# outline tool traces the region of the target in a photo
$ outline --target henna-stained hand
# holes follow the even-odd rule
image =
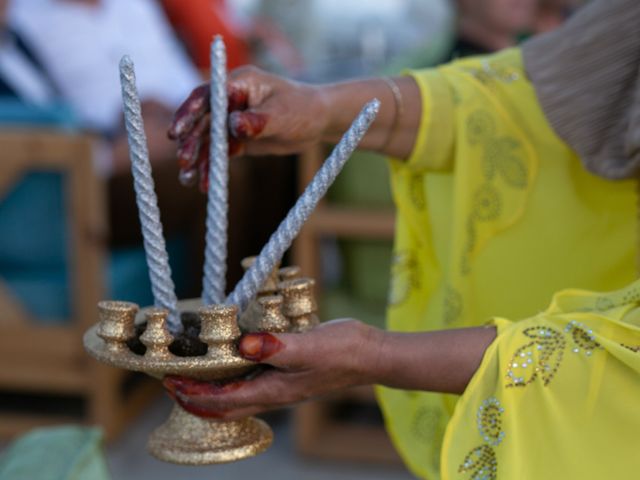
[[[239,344],[241,356],[271,367],[253,378],[226,382],[201,382],[181,377],[166,377],[163,383],[170,395],[186,410],[198,416],[223,419],[236,419],[284,406],[351,386],[371,383],[374,379],[371,374],[375,372],[377,355],[383,332],[354,320],[337,320],[323,324],[309,332],[300,334],[278,334],[260,333],[244,335]]]
[[[228,110],[229,146],[230,157],[245,154],[255,155],[296,153],[319,140],[328,120],[321,88],[286,80],[253,67],[243,67],[232,72],[229,76],[227,89],[229,102]],[[183,183],[192,184],[200,176],[200,188],[206,191],[207,184],[210,114],[210,94],[209,83],[196,88],[177,110],[167,135],[178,144],[177,155],[181,171],[180,178]]]

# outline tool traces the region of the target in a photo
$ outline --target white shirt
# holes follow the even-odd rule
[[[172,108],[177,107],[200,81],[197,71],[180,47],[162,12],[154,0],[102,0],[97,6],[64,0],[17,0],[10,3],[9,22],[32,46],[64,97],[87,128],[103,131],[115,130],[120,122],[121,100],[118,63],[124,54],[129,54],[135,63],[138,89],[141,99],[154,99]]]
[[[55,99],[55,92],[51,86],[38,69],[26,55],[19,49],[14,40],[10,35],[0,35],[0,75],[13,89],[23,101],[39,106],[46,106]]]

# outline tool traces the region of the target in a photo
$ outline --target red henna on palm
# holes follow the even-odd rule
[[[163,387],[169,392],[174,394],[178,393],[184,397],[186,396],[217,395],[234,391],[243,386],[246,382],[243,380],[236,380],[224,382],[208,382],[200,381],[185,377],[175,376],[168,376],[163,379]]]
[[[238,139],[247,139],[254,138],[260,134],[264,129],[268,119],[267,115],[248,111],[241,112],[235,111],[229,115],[229,131],[232,136]]]
[[[270,333],[265,333],[245,334],[240,341],[239,348],[240,354],[246,359],[258,362],[262,361],[272,356],[282,350],[286,345]]]

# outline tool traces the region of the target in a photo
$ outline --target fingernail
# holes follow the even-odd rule
[[[239,139],[246,139],[255,137],[263,131],[267,121],[267,116],[259,113],[244,111],[243,112],[235,111],[230,114],[229,119],[229,130],[231,135]]]
[[[197,178],[197,174],[195,169],[187,169],[185,170],[180,170],[179,175],[179,180],[182,185],[188,187],[193,186],[196,182]]]
[[[280,351],[284,348],[284,344],[274,336],[268,333],[257,333],[244,335],[240,342],[239,349],[242,356],[249,360],[256,361],[261,361],[270,357]]]

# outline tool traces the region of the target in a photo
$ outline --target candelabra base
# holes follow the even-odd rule
[[[232,462],[259,454],[269,447],[273,439],[273,433],[266,423],[256,418],[246,418],[234,421],[226,421],[210,420],[195,416],[187,412],[178,405],[175,405],[167,421],[152,433],[148,442],[148,450],[152,455],[161,460],[177,464],[192,465],[205,465]]]

